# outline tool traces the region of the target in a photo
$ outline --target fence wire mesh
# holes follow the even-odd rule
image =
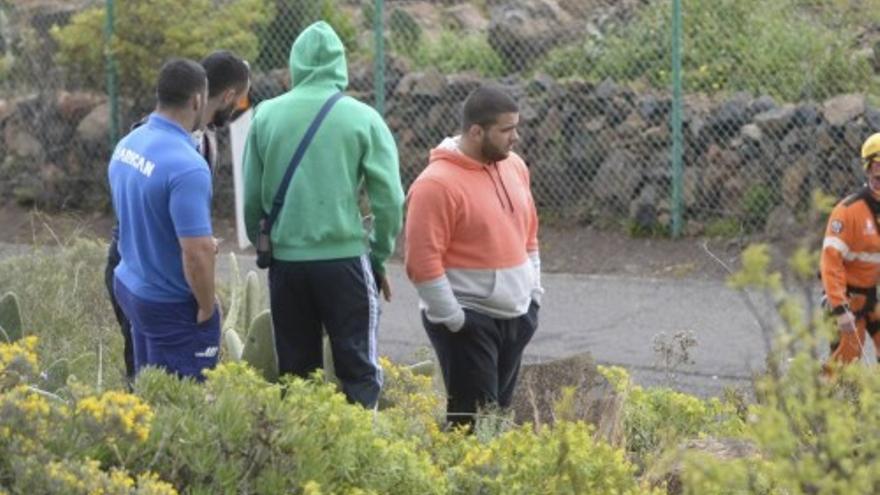
[[[334,26],[347,48],[351,94],[371,104],[380,91],[387,121],[398,141],[404,187],[425,167],[429,149],[457,131],[461,104],[471,89],[490,81],[504,86],[520,104],[522,128],[518,150],[531,166],[534,192],[544,218],[649,233],[669,232],[673,209],[672,184],[681,179],[681,206],[686,235],[730,235],[779,232],[802,223],[814,188],[839,197],[860,184],[859,145],[870,133],[880,130],[880,109],[876,106],[880,1],[842,2],[831,0],[682,0],[682,176],[673,173],[672,90],[673,0],[193,0],[185,3],[172,0],[0,0],[0,191],[7,200],[49,208],[108,208],[105,168],[110,151],[110,89],[117,89],[119,133],[152,109],[154,78],[163,60],[173,55],[199,59],[214,49],[227,48],[249,60],[254,71],[252,94],[255,103],[289,89],[288,56],[291,42],[309,23],[322,18]],[[232,214],[232,172],[227,137],[220,132],[222,150],[215,195],[218,214]],[[109,88],[106,75],[106,56],[112,55],[118,71],[118,85]],[[383,87],[377,92],[374,68],[378,57],[384,58]],[[107,5],[113,5],[113,42],[106,43]],[[377,48],[374,27],[380,10],[383,50]]]

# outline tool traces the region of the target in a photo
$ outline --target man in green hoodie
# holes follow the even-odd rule
[[[315,134],[291,180],[283,204],[271,230],[272,262],[269,271],[270,298],[279,371],[305,377],[322,366],[322,326],[329,336],[336,374],[349,401],[375,407],[382,384],[382,373],[377,360],[378,294],[380,288],[388,301],[391,293],[383,270],[401,228],[404,196],[400,180],[397,150],[394,139],[381,116],[370,107],[350,97],[343,97],[333,106]],[[345,52],[339,37],[326,22],[318,22],[306,28],[292,44],[290,66],[293,87],[289,92],[261,103],[256,110],[244,150],[245,222],[250,241],[256,246],[261,219],[269,210],[296,149],[319,110],[333,95],[346,89],[348,80]],[[365,187],[374,219],[369,238],[364,230],[359,203],[361,184]]]

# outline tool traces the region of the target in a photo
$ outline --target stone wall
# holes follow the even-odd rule
[[[880,128],[880,109],[868,104],[863,94],[841,95],[823,102],[780,104],[769,98],[738,94],[719,101],[693,96],[687,97],[684,112],[684,205],[692,234],[698,234],[713,219],[732,218],[769,223],[769,229],[792,223],[808,206],[811,189],[818,188],[839,196],[859,184],[858,150],[863,139]],[[543,75],[526,80],[511,78],[499,81],[520,102],[522,143],[517,147],[531,167],[534,193],[542,210],[582,222],[627,218],[647,227],[668,223],[671,180],[670,95],[661,93],[639,93],[610,81],[594,84],[577,81],[557,82]],[[35,95],[0,101],[0,191],[6,199],[53,208],[99,209],[107,205],[105,169],[109,153],[107,129],[109,119],[106,97],[97,93],[60,91],[49,95]],[[404,182],[407,186],[426,165],[429,150],[444,138],[457,132],[461,104],[466,95],[485,81],[470,74],[443,75],[435,71],[405,73],[392,63],[388,80],[387,121],[398,140]],[[353,94],[369,99],[370,69],[352,67]],[[231,177],[228,157],[221,164],[218,200],[231,208]],[[283,92],[289,83],[281,72],[256,79],[255,86]],[[124,112],[123,125],[133,121],[132,111]]]

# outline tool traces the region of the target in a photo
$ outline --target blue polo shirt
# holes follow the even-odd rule
[[[108,172],[113,203],[118,222],[120,262],[114,272],[119,281],[137,297],[154,302],[180,302],[192,300],[193,295],[184,275],[179,238],[212,236],[210,209],[212,191],[210,171],[205,160],[198,152],[188,132],[178,124],[154,112],[148,119],[146,124],[135,129],[118,143],[108,168]]]

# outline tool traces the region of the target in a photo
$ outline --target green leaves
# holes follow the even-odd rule
[[[781,280],[781,276],[778,272],[768,273],[771,259],[769,252],[769,246],[765,244],[755,244],[746,248],[742,255],[742,270],[729,278],[728,283],[732,288],[743,289],[747,287],[762,289],[768,289],[775,292],[782,288]]]
[[[135,106],[141,110],[153,100],[155,81],[162,62],[173,56],[200,60],[212,50],[220,48],[230,49],[245,59],[254,60],[258,53],[259,43],[256,31],[269,23],[273,5],[269,0],[230,0],[218,4],[210,0],[190,0],[184,3],[173,0],[116,0],[115,5],[115,23],[114,36],[108,48],[116,59],[119,73],[126,75],[120,79],[121,94],[135,101]],[[105,82],[105,45],[102,41],[106,13],[102,5],[76,14],[68,25],[53,30],[52,35],[59,46],[58,61],[65,69],[72,80],[97,90],[103,90]]]
[[[0,337],[4,337],[7,342],[13,342],[19,339],[23,336],[22,321],[20,309],[17,296],[13,292],[8,292],[0,298]]]
[[[861,92],[874,85],[869,60],[857,56],[858,37],[867,19],[876,19],[880,2],[842,2],[838,5],[804,0],[767,1],[763,0],[684,0],[683,4],[684,22],[683,80],[687,91],[711,93],[745,91],[756,94],[768,94],[785,101],[795,101],[806,98],[820,99],[845,92]],[[671,83],[671,8],[669,3],[661,2],[640,9],[635,20],[601,41],[589,41],[577,48],[565,47],[556,50],[544,65],[557,77],[573,76],[645,83],[656,88],[669,88]]]

